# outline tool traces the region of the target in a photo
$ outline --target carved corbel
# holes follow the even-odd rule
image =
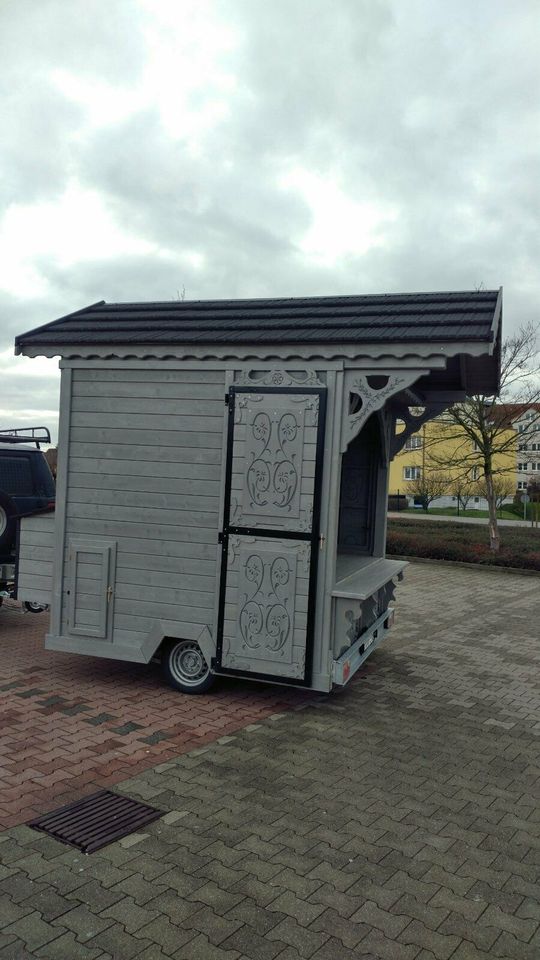
[[[393,415],[393,436],[390,443],[390,457],[392,460],[403,447],[409,437],[417,432],[425,422],[434,418],[451,406],[453,401],[441,401],[439,402],[432,402],[423,407],[419,413],[413,414],[409,407],[395,408]],[[405,423],[404,429],[398,433],[395,432],[397,421],[399,419]]]
[[[425,371],[421,370],[408,370],[400,372],[385,370],[376,370],[368,374],[353,370],[345,372],[344,411],[342,426],[341,450],[343,454],[351,442],[358,434],[372,413],[382,409],[389,399],[414,384]]]

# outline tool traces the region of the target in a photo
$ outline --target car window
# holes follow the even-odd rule
[[[0,458],[0,490],[11,496],[23,497],[34,495],[33,483],[31,466],[29,457],[21,456],[6,456],[2,455]]]

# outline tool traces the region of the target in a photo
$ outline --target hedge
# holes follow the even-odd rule
[[[498,553],[493,553],[489,546],[487,524],[464,524],[399,518],[388,521],[387,554],[474,563],[536,570],[540,571],[540,530],[528,528],[500,527],[501,547]]]

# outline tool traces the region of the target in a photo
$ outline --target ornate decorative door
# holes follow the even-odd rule
[[[325,388],[248,388],[232,387],[229,392],[229,423],[219,616],[216,666],[223,672],[243,673],[303,684],[310,680],[319,530],[320,492],[323,453],[326,394]]]

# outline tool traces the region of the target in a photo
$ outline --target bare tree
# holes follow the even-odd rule
[[[407,489],[407,493],[421,503],[423,510],[427,513],[430,505],[433,501],[444,495],[448,491],[450,484],[449,477],[439,471],[433,470],[423,470],[418,468],[417,476],[412,480],[408,482]]]
[[[449,489],[452,496],[456,498],[459,507],[464,511],[467,509],[468,504],[476,494],[473,486],[469,479],[458,473],[456,476],[451,479]]]
[[[494,474],[492,482],[492,488],[496,509],[500,510],[506,500],[515,493],[515,481],[513,475],[505,474]],[[485,477],[479,481],[477,489],[479,495],[488,501],[488,491]]]
[[[460,472],[465,478],[474,466],[480,466],[489,513],[489,536],[491,549],[497,552],[500,546],[500,537],[497,519],[497,497],[495,489],[495,477],[500,475],[513,476],[517,465],[513,461],[518,442],[525,447],[527,439],[540,429],[540,384],[538,380],[539,326],[531,322],[521,327],[516,334],[503,343],[501,354],[501,372],[500,401],[494,396],[480,395],[471,397],[450,408],[441,418],[441,434],[433,443],[440,442],[441,436],[454,442],[453,452],[449,457],[445,444],[445,455],[439,462],[452,471]],[[511,424],[527,412],[529,418],[520,422],[520,431],[517,435]],[[431,453],[432,459],[437,462],[436,447]]]

